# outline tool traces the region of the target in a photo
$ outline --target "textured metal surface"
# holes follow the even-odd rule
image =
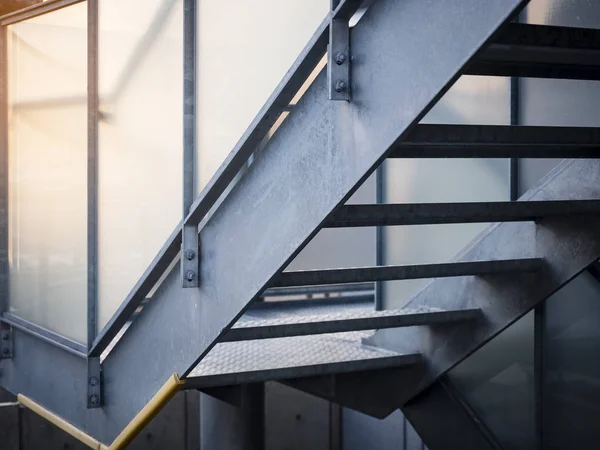
[[[271,288],[264,291],[262,295],[264,297],[291,296],[312,295],[317,295],[321,294],[325,295],[332,294],[343,294],[359,292],[365,294],[374,294],[374,283],[356,283],[342,286],[330,286],[308,287],[293,287]]]
[[[328,64],[327,63],[329,91],[329,100],[348,101],[351,99],[350,73],[351,61],[350,36],[350,30],[348,21],[343,19],[333,19],[330,25],[329,30]]]
[[[71,340],[38,325],[21,318],[10,313],[6,313],[0,318],[0,322],[4,323],[12,327],[16,328],[37,338],[53,345],[78,357],[85,358],[87,351],[87,347],[81,343]]]
[[[447,311],[423,307],[416,310],[409,309],[377,311],[360,309],[356,308],[349,311],[345,308],[331,308],[330,312],[318,312],[314,314],[293,315],[283,314],[276,310],[274,314],[257,314],[252,311],[247,312],[225,335],[219,342],[226,342],[328,333],[345,332],[356,330],[367,330],[411,326],[440,324],[458,321],[472,320],[481,317],[480,310],[474,309]]]
[[[467,70],[468,74],[478,75],[513,76],[536,78],[579,79],[590,80],[600,80],[600,31],[591,29],[558,27],[521,24],[508,24],[491,44]]]
[[[540,257],[544,259],[544,270],[538,274],[514,274],[505,277],[453,278],[435,280],[405,305],[410,308],[424,305],[443,308],[480,307],[487,320],[476,322],[468,327],[453,326],[421,328],[421,337],[416,338],[399,329],[378,331],[369,342],[400,351],[421,350],[427,363],[418,371],[409,371],[395,381],[404,388],[397,394],[398,404],[402,404],[419,393],[440,376],[567,283],[600,257],[600,215],[582,220],[578,218],[546,218],[537,223],[527,222],[504,223],[492,226],[475,240],[458,256],[456,260],[468,260],[474,258]],[[538,186],[524,195],[520,200],[527,201],[592,198],[600,198],[600,160],[571,160],[562,163],[542,180]]]
[[[361,338],[371,333],[362,332],[323,335],[279,338],[260,341],[246,341],[217,344],[206,357],[189,374],[186,388],[197,388],[241,384],[298,377],[349,372],[359,370],[368,370],[416,364],[421,360],[418,353],[399,354],[394,352],[367,347],[361,344]]]
[[[92,357],[87,359],[87,405],[88,409],[99,408],[103,405],[103,396],[101,366],[101,362],[99,357]]]
[[[547,127],[521,126],[517,127],[481,125],[427,125],[418,125],[411,134],[394,148],[388,157],[395,158],[468,158],[472,157],[497,158],[521,157],[526,158],[591,158],[600,156],[600,129],[589,127]]]
[[[600,200],[578,200],[576,201],[518,202],[456,203],[400,204],[362,205],[346,205],[337,210],[327,222],[327,227],[393,226],[402,225],[437,224],[456,223],[481,223],[537,220],[546,217],[585,215],[600,215]]]
[[[535,258],[516,259],[481,261],[467,261],[433,264],[371,267],[340,269],[314,270],[291,272],[282,272],[271,285],[276,286],[294,286],[379,281],[470,276],[512,273],[519,272],[533,272],[542,269],[543,260]]]

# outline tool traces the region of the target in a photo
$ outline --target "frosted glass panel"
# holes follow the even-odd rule
[[[408,203],[502,201],[509,200],[509,164],[505,159],[390,159],[385,162],[385,203]],[[466,76],[461,78],[424,119],[422,123],[468,124],[509,124],[509,83],[507,78],[470,77]],[[384,263],[389,265],[396,264],[416,264],[448,261],[485,228],[486,224],[455,224],[447,225],[384,227]],[[384,283],[384,307],[401,307],[413,293],[426,284],[429,280],[409,280]]]
[[[181,0],[99,0],[99,72],[100,94],[99,159],[99,327],[104,326],[121,303],[162,246],[181,218],[182,122],[182,67],[183,63],[182,34],[183,12]]]
[[[330,6],[329,0],[201,0],[198,5],[198,115],[198,190],[206,184],[249,125],[327,14]]]
[[[84,342],[86,337],[87,271],[87,106],[87,59],[86,4],[79,4],[8,27],[9,60],[9,204],[10,312],[72,339]]]

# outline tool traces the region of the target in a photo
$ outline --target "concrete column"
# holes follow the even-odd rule
[[[201,450],[264,450],[265,409],[264,404],[264,383],[258,383],[229,388],[235,391],[227,395],[229,402],[217,398],[203,393],[200,400],[200,430]]]

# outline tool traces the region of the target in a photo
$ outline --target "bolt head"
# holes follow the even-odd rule
[[[347,89],[347,85],[346,81],[342,80],[337,80],[334,86],[335,91],[338,92],[342,92],[346,90]]]
[[[192,260],[196,257],[196,252],[193,250],[187,250],[185,254],[186,259],[191,261]]]
[[[10,349],[5,347],[6,348],[3,348],[2,352],[5,356],[6,355],[10,354]]]
[[[100,400],[98,395],[91,395],[89,401],[90,399],[90,404],[94,405],[95,406],[99,405],[99,402]]]
[[[186,277],[187,281],[191,281],[190,282],[194,280],[196,276],[195,272],[191,271],[189,271],[186,273]]]
[[[9,340],[9,334],[7,332],[3,332],[2,335],[2,340],[6,340],[5,341]]]
[[[97,377],[91,377],[89,380],[89,384],[92,386],[97,386],[99,383],[99,381]]]
[[[343,52],[339,52],[335,55],[334,59],[337,65],[341,65],[345,63],[347,58],[345,53]]]

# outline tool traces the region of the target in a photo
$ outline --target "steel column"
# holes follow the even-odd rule
[[[9,293],[9,203],[9,184],[8,180],[9,176],[8,147],[8,74],[9,70],[8,59],[8,29],[4,26],[0,26],[0,315],[8,309]]]
[[[196,28],[197,14],[197,0],[184,0],[183,48],[184,54],[183,59],[184,63],[183,124],[183,216],[182,221],[188,215],[195,198],[196,184],[195,169],[196,165],[197,121],[196,113],[197,93],[196,84],[197,70],[196,66],[197,62],[196,46],[197,34]],[[184,223],[182,233],[182,262],[181,266],[182,286],[186,288],[197,287],[199,282],[199,245],[197,224],[191,223]]]
[[[239,396],[239,405],[235,405],[205,394],[201,394],[200,405],[200,427],[201,449],[237,450],[264,450],[265,409],[264,402],[264,383],[241,385]]]

